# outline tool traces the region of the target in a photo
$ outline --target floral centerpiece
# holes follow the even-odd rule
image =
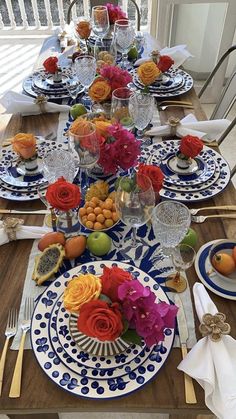
[[[80,188],[76,185],[72,183],[68,182],[61,176],[57,181],[49,185],[46,192],[46,199],[52,208],[57,211],[58,221],[58,229],[63,231],[68,232],[75,229],[79,224],[76,211],[71,211],[75,209],[80,205],[81,197]]]
[[[27,172],[33,174],[38,168],[37,160],[36,143],[36,138],[33,134],[27,133],[18,133],[13,137],[11,141],[13,149],[19,156],[19,157],[24,164],[25,164],[25,168]]]
[[[111,3],[108,3],[104,6],[106,6],[108,11],[109,21],[110,25],[112,25],[117,21],[115,20],[123,19],[127,19],[127,17],[126,15],[118,5],[115,5]]]
[[[191,163],[191,159],[195,158],[202,150],[204,145],[202,141],[198,137],[189,135],[185,135],[187,136],[182,137],[179,149],[177,153],[178,163],[177,162],[178,167],[183,168],[183,169],[188,168]]]
[[[107,101],[111,99],[112,92],[116,89],[122,87],[126,87],[128,83],[132,82],[132,77],[129,72],[118,67],[113,65],[104,64],[99,70],[99,76],[95,80],[89,89],[89,94],[92,100],[96,102],[103,102]]]
[[[61,82],[62,78],[61,77],[61,69],[58,64],[58,59],[56,56],[52,56],[48,58],[43,62],[43,65],[45,69],[48,73],[53,74],[53,81],[56,82]]]
[[[170,57],[166,55],[161,56],[159,52],[157,51],[153,51],[151,55],[151,57],[150,61],[147,61],[142,64],[138,67],[137,71],[139,78],[144,85],[148,86],[153,83],[159,78],[163,75],[161,74],[164,73],[174,64],[174,60]]]
[[[175,319],[178,308],[174,305],[156,301],[156,297],[149,287],[145,287],[128,272],[116,266],[111,268],[104,266],[102,275],[99,277],[92,274],[82,274],[69,281],[64,293],[64,305],[66,309],[73,313],[79,314],[78,321],[78,330],[91,338],[95,338],[102,342],[109,341],[114,341],[120,337],[125,341],[129,343],[135,343],[141,345],[143,338],[148,348],[164,339],[164,329],[167,327],[173,328],[175,324]]]

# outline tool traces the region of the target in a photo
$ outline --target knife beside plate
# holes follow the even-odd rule
[[[181,298],[176,293],[175,298],[175,303],[179,308],[177,315],[177,321],[179,333],[179,337],[181,346],[182,355],[183,359],[187,354],[187,343],[188,337],[189,337],[187,324],[184,309]],[[192,379],[191,377],[184,373],[185,395],[186,403],[191,404],[193,404],[197,403],[195,392]]]
[[[30,214],[34,215],[41,214],[45,215],[50,214],[50,211],[48,210],[43,210],[45,209],[39,210],[23,210],[1,209],[0,207],[0,214]]]

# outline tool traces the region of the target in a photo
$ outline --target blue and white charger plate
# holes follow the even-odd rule
[[[95,399],[106,399],[124,396],[141,388],[157,374],[165,362],[170,352],[174,338],[174,329],[165,329],[165,341],[161,344],[155,345],[148,351],[133,345],[129,348],[130,352],[129,356],[133,357],[131,362],[120,364],[122,358],[126,359],[126,352],[115,357],[97,357],[86,353],[82,353],[78,363],[73,360],[61,345],[58,346],[57,325],[53,318],[58,316],[55,310],[56,304],[61,303],[62,294],[69,279],[80,273],[91,272],[97,275],[101,274],[104,264],[111,267],[115,262],[105,261],[88,263],[72,269],[61,276],[50,285],[43,294],[37,304],[32,318],[31,333],[32,348],[40,365],[49,378],[62,388],[75,395]],[[135,273],[134,277],[145,286],[149,286],[159,300],[169,303],[167,296],[154,279],[139,269],[128,264],[119,262],[119,267]],[[68,332],[67,344],[76,350],[75,343]],[[89,367],[85,364],[88,359],[96,366]],[[114,368],[110,367],[111,361]]]
[[[208,274],[212,269],[209,259],[209,253],[211,248],[213,244],[217,243],[220,240],[216,240],[209,242],[202,246],[197,253],[195,261],[195,269],[198,276],[201,282],[211,291],[217,295],[227,299],[236,300],[236,282],[229,282],[224,281],[214,272]]]

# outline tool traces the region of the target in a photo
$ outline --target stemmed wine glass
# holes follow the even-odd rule
[[[137,130],[137,136],[142,139],[144,132],[144,130],[148,125],[151,121],[153,117],[154,107],[154,97],[148,94],[140,92],[134,92],[129,99],[129,112],[133,120],[134,125]]]
[[[180,244],[174,248],[172,254],[172,258],[173,264],[176,270],[175,273],[167,277],[165,285],[179,293],[184,291],[186,289],[187,285],[186,279],[181,275],[181,271],[184,271],[191,267],[194,261],[196,256],[196,252],[191,246],[184,244]]]
[[[126,177],[121,178],[118,188],[116,192],[116,208],[121,220],[127,225],[132,227],[132,241],[131,246],[135,248],[139,245],[143,245],[138,240],[136,236],[136,230],[141,226],[147,223],[151,217],[152,211],[154,207],[155,203],[155,196],[151,181],[148,177],[136,173],[134,180]]]
[[[127,69],[129,65],[128,58],[128,53],[130,49],[133,44],[135,36],[135,32],[133,27],[131,21],[130,21],[126,19],[120,19],[115,22],[114,31],[114,40],[116,45],[117,51],[119,51],[122,55],[122,59],[120,64],[121,68],[126,69]]]
[[[122,125],[128,130],[132,130],[134,126],[133,120],[130,114],[129,107],[129,101],[132,94],[132,91],[126,87],[116,88],[112,93],[111,112],[111,118],[112,122],[118,122]]]
[[[101,6],[96,6],[92,7],[92,19],[91,17],[93,31],[97,38],[94,49],[95,49],[95,53],[97,48],[100,48],[104,46],[103,41],[104,36],[108,33],[110,27],[109,20],[108,10],[106,6],[103,6],[99,5]]]
[[[88,90],[90,86],[93,82],[95,78],[96,72],[96,59],[93,57],[88,55],[84,55],[76,58],[75,61],[76,71],[77,77],[82,86],[84,86],[84,95],[81,101],[85,106],[91,106],[91,100],[88,94]]]
[[[100,149],[99,140],[96,133],[96,126],[90,122],[87,122],[86,126],[83,130],[83,132],[79,134],[75,134],[69,131],[69,135],[70,149],[74,150],[79,160],[78,163],[79,167],[84,170],[85,178],[84,183],[81,176],[81,189],[83,197],[84,197],[87,190],[89,186],[88,173],[88,169],[93,168],[96,164],[99,158],[100,154]]]

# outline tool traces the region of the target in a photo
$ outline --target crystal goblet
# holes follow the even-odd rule
[[[187,282],[185,278],[181,275],[181,271],[184,271],[191,267],[194,261],[196,256],[196,252],[191,246],[184,244],[180,244],[174,248],[172,254],[172,258],[173,264],[177,272],[167,277],[165,285],[179,293],[184,291],[187,286]]]
[[[115,22],[114,31],[114,35],[113,35],[117,50],[118,51],[122,54],[122,59],[120,64],[121,68],[126,69],[129,67],[128,57],[128,53],[130,49],[133,44],[135,36],[135,32],[133,26],[132,27],[132,22],[126,19],[120,19]]]
[[[155,102],[154,97],[148,94],[140,92],[134,92],[129,99],[129,112],[133,120],[134,125],[137,130],[137,136],[142,138],[144,133],[144,129],[148,126],[151,121],[153,117],[154,107]]]
[[[85,55],[75,58],[76,74],[78,79],[81,84],[84,88],[84,95],[81,101],[85,106],[91,106],[91,99],[89,95],[88,94],[88,90],[95,78],[96,72],[96,59],[93,57],[88,55]]]

